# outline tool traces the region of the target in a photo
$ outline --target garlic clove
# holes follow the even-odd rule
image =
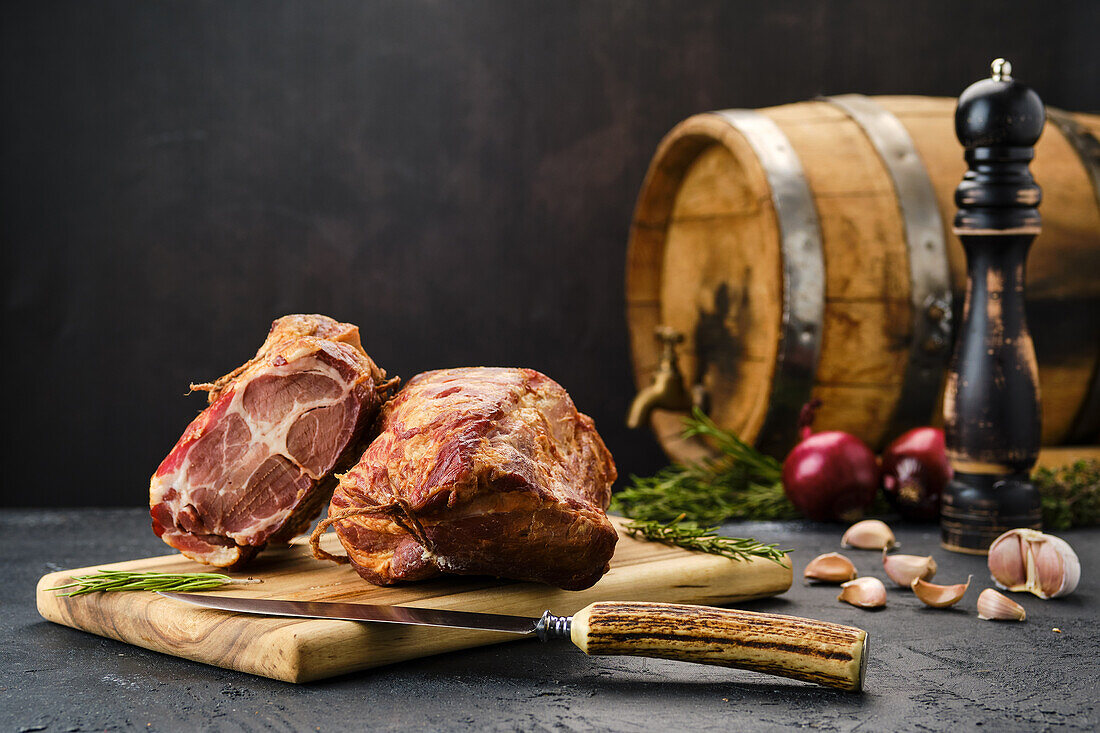
[[[931,579],[937,571],[937,566],[932,556],[925,557],[910,555],[887,555],[884,549],[883,556],[883,564],[885,572],[898,586],[909,588],[914,580],[919,578],[925,580]]]
[[[837,599],[862,608],[878,608],[886,605],[886,590],[884,585],[879,579],[872,577],[862,577],[841,584],[841,592]]]
[[[1080,562],[1072,548],[1060,538],[1027,528],[1020,528],[1004,533],[993,542],[989,551],[988,563],[992,579],[999,587],[1012,591],[1026,591],[1044,599],[1060,597],[1073,592],[1080,581]]]
[[[1039,586],[1040,597],[1050,598],[1060,590],[1064,581],[1064,564],[1061,556],[1050,542],[1040,542],[1033,545],[1037,581]]]
[[[843,555],[834,552],[821,555],[815,558],[808,563],[804,571],[804,578],[808,581],[815,581],[827,583],[842,583],[856,578],[858,574],[852,562]]]
[[[1079,559],[1075,552],[1067,542],[1060,538],[1052,535],[1048,535],[1063,557],[1065,575],[1063,585],[1053,597],[1061,597],[1072,593],[1076,588],[1080,580],[1081,568]]]
[[[918,578],[912,582],[911,587],[914,593],[922,602],[931,607],[938,608],[944,608],[949,607],[961,600],[969,586],[972,577],[968,577],[967,583],[952,585],[937,585]]]
[[[993,589],[987,588],[979,595],[977,602],[978,617],[985,620],[997,620],[1024,621],[1026,617],[1025,609],[1019,604]]]
[[[1080,578],[1080,562],[1075,552],[1065,541],[1052,535],[1044,535],[1043,541],[1032,545],[1035,556],[1035,565],[1040,593],[1032,591],[1041,598],[1055,598],[1067,595],[1075,590]]]
[[[858,522],[850,526],[843,535],[841,542],[842,546],[860,549],[888,549],[897,545],[895,537],[889,526],[879,520],[872,519]]]
[[[1042,534],[1031,530],[1011,530],[1001,535],[991,544],[988,554],[988,565],[992,578],[1000,588],[1013,591],[1026,590],[1027,573],[1025,543],[1021,533],[1029,533]]]

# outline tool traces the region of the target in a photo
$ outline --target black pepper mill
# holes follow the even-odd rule
[[[958,209],[953,229],[960,237],[967,256],[967,290],[960,333],[949,370],[944,405],[946,448],[955,473],[943,496],[941,514],[942,545],[949,550],[985,555],[992,540],[1005,531],[1017,527],[1041,527],[1040,498],[1028,475],[1037,458],[1040,439],[1039,395],[1037,362],[1024,311],[1025,262],[1030,245],[1040,230],[1039,204],[1042,192],[1027,168],[1045,121],[1044,106],[1036,93],[1011,77],[1011,65],[1001,58],[992,63],[992,77],[969,86],[960,97],[955,117],[956,134],[965,148],[969,169],[954,195]]]

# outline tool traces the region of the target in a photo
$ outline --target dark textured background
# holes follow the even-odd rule
[[[389,371],[406,376],[428,368],[474,364],[531,366],[557,378],[597,423],[625,473],[654,470],[664,459],[648,433],[628,433],[621,422],[633,390],[622,304],[625,245],[630,212],[648,161],[662,134],[689,114],[714,108],[764,106],[841,92],[956,95],[1001,54],[1052,104],[1071,109],[1100,109],[1100,9],[1093,2],[763,2],[535,3],[495,0],[476,2],[29,2],[4,4],[0,34],[0,235],[3,245],[3,380],[8,395],[3,446],[3,505],[139,505],[145,501],[148,476],[202,404],[202,397],[184,398],[187,383],[223,374],[253,353],[275,315],[318,311],[360,324],[366,349]]]

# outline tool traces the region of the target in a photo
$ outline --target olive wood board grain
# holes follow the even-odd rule
[[[345,621],[262,617],[201,608],[146,592],[116,592],[67,597],[49,591],[73,575],[93,572],[98,568],[167,572],[208,572],[212,569],[175,554],[51,573],[40,578],[37,588],[38,611],[49,621],[171,655],[285,681],[301,683],[434,654],[524,638],[503,633]],[[536,617],[548,609],[557,615],[571,614],[596,601],[646,601],[720,605],[784,593],[792,583],[792,570],[769,560],[738,561],[631,538],[620,528],[623,520],[612,518],[621,535],[609,572],[594,586],[584,591],[565,591],[544,585],[478,577],[452,577],[395,587],[376,587],[360,579],[349,566],[314,559],[301,538],[287,547],[262,553],[247,572],[232,575],[263,579],[261,584],[233,586],[207,592],[244,597],[359,602],[531,616]],[[327,534],[321,546],[334,553],[342,552],[334,534]]]

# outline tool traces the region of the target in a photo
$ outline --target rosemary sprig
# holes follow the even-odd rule
[[[743,473],[747,480],[768,484],[773,484],[781,480],[782,472],[782,464],[773,457],[762,453],[740,439],[736,434],[718,427],[700,408],[694,407],[690,418],[684,419],[684,438],[702,437],[711,439],[723,454],[722,462],[727,468]]]
[[[124,591],[185,591],[206,590],[229,584],[245,584],[262,583],[260,579],[235,579],[225,575],[213,573],[173,573],[139,572],[100,569],[94,574],[72,576],[72,582],[49,590],[60,592],[73,588],[77,589],[60,595],[67,596],[76,596],[99,591],[109,592]]]
[[[694,521],[710,525],[738,519],[794,519],[801,516],[787,499],[780,482],[762,483],[746,479],[736,471],[727,470],[709,461],[700,464],[674,465],[663,469],[651,477],[631,476],[631,483],[613,496],[610,510],[634,519],[651,521],[668,522],[685,512]]]
[[[651,477],[632,476],[630,484],[612,497],[611,510],[633,519],[668,523],[684,513],[697,523],[709,525],[737,519],[774,520],[799,518],[800,514],[786,498],[781,481],[782,466],[776,459],[761,453],[729,431],[722,430],[700,410],[696,409],[684,421],[684,437],[704,437],[710,439],[722,453],[720,457],[693,463],[669,466]]]
[[[634,520],[623,526],[631,536],[681,547],[688,549],[722,556],[738,561],[746,561],[758,557],[770,560],[784,567],[789,567],[784,562],[788,551],[781,550],[774,544],[764,544],[754,539],[727,537],[717,535],[717,527],[701,527],[697,523],[684,521],[686,515],[682,514],[668,523]]]

